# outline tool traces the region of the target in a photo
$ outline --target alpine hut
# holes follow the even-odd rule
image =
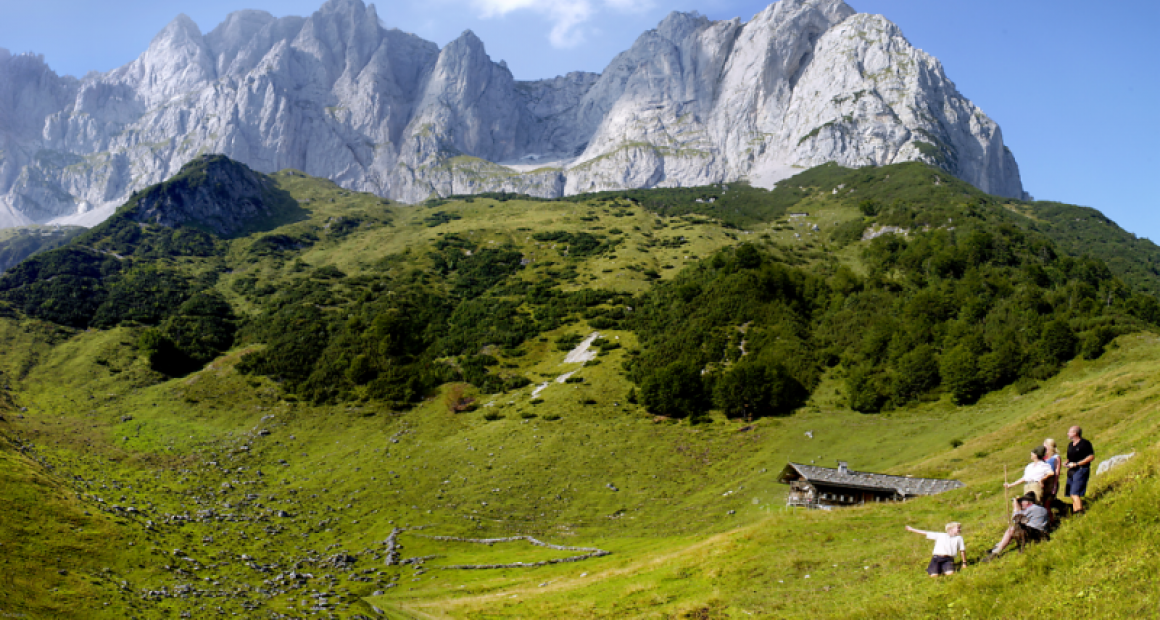
[[[849,469],[846,462],[840,461],[837,469],[789,462],[779,476],[778,481],[790,487],[787,499],[787,506],[803,506],[809,508],[828,509],[886,501],[901,501],[917,496],[936,494],[965,486],[962,482],[955,480],[932,479],[854,471]]]

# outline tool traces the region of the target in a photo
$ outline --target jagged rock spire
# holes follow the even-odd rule
[[[766,186],[802,167],[833,161],[852,167],[915,160],[930,162],[991,193],[1021,197],[1019,171],[997,125],[955,89],[937,60],[910,45],[897,28],[883,17],[857,14],[842,0],[780,0],[747,20],[712,21],[696,13],[671,13],[598,74],[579,72],[546,80],[521,82],[487,54],[484,43],[469,30],[442,49],[415,36],[381,27],[375,7],[358,0],[329,0],[310,16],[277,18],[260,11],[237,11],[206,35],[184,14],[172,20],[138,59],[114,71],[77,80],[59,77],[22,60],[23,72],[12,72],[18,57],[0,53],[0,71],[12,77],[0,80],[0,102],[18,101],[0,114],[0,226],[26,220],[92,224],[109,214],[135,190],[168,178],[199,153],[223,153],[265,173],[292,166],[348,187],[410,202],[445,194],[505,190],[548,196],[613,188],[691,185],[743,179]]]

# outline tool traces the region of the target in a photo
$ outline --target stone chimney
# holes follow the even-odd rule
[[[838,470],[840,474],[845,475],[849,473],[848,469],[847,462],[843,461],[839,461],[838,464],[839,465]]]

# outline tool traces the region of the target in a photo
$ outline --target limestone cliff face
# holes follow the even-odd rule
[[[94,224],[111,214],[132,192],[168,178],[201,153],[222,153],[265,173],[292,167],[354,189],[412,203],[434,195],[504,190],[548,197],[613,188],[691,185],[745,179],[765,187],[801,168],[832,161],[853,167],[919,159],[935,164],[987,191],[1013,197],[1023,195],[1018,169],[996,124],[955,89],[936,59],[910,46],[896,26],[880,16],[857,14],[841,0],[781,0],[744,23],[737,20],[714,22],[695,14],[673,13],[597,74],[577,72],[546,80],[517,82],[504,64],[492,62],[479,39],[469,31],[442,49],[411,34],[382,28],[374,7],[357,0],[330,0],[309,18],[277,18],[260,11],[239,11],[204,36],[185,15],[169,24],[138,59],[113,71],[78,79],[56,76],[39,57],[0,52],[0,227],[39,222]]]

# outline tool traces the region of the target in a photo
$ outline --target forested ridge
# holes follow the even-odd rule
[[[803,403],[827,368],[837,368],[844,377],[849,407],[861,412],[875,412],[946,391],[957,404],[970,404],[989,391],[1017,383],[1029,390],[1076,356],[1096,359],[1115,336],[1148,328],[1160,322],[1160,304],[1151,296],[1133,292],[1098,260],[1057,256],[1050,242],[1009,226],[992,231],[924,233],[908,241],[896,235],[883,235],[867,243],[863,252],[869,274],[863,277],[838,263],[794,267],[774,252],[746,244],[717,255],[645,294],[630,325],[639,332],[643,348],[630,364],[644,404],[654,411],[683,417],[704,415],[713,404],[736,417],[788,412]]]
[[[563,327],[577,327],[557,341],[561,350],[577,344],[580,331],[621,330],[639,338],[622,367],[636,386],[628,396],[656,414],[699,421],[712,409],[745,418],[786,414],[803,404],[828,372],[842,379],[846,403],[869,414],[948,394],[955,403],[970,404],[987,392],[1013,384],[1030,391],[1076,356],[1094,359],[1116,335],[1150,328],[1160,322],[1151,244],[1141,241],[1111,266],[1098,256],[1124,248],[1119,232],[1090,245],[1095,255],[1072,255],[1054,239],[1073,207],[1001,201],[920,163],[856,170],[825,165],[783,182],[771,193],[741,184],[603,193],[569,198],[564,204],[583,213],[551,228],[508,230],[502,242],[444,230],[449,224],[488,227],[487,219],[463,220],[463,209],[523,200],[509,195],[440,200],[411,208],[426,239],[359,263],[351,274],[332,263],[302,260],[311,251],[341,257],[371,231],[391,231],[399,214],[371,196],[358,208],[284,221],[259,212],[245,235],[228,239],[193,223],[173,228],[136,220],[136,202],[61,248],[36,255],[0,277],[0,297],[8,311],[78,329],[130,326],[138,330],[140,351],[154,370],[169,376],[187,375],[233,347],[250,347],[238,368],[279,380],[288,395],[319,403],[369,400],[404,409],[447,382],[463,381],[490,395],[518,389],[533,381],[513,362]],[[212,182],[215,169],[237,165],[219,158],[200,162],[159,192],[178,201],[185,187]],[[333,186],[317,187],[297,172],[265,180],[284,208],[294,201],[276,184],[305,183],[330,201],[357,196]],[[703,257],[680,256],[690,235],[717,226],[732,241]],[[589,285],[598,262],[606,273],[638,273],[651,285],[641,290]],[[671,273],[617,256],[631,249],[639,255],[665,255]],[[793,210],[826,212],[807,229],[787,217]],[[596,344],[605,353],[620,345],[603,339]]]

